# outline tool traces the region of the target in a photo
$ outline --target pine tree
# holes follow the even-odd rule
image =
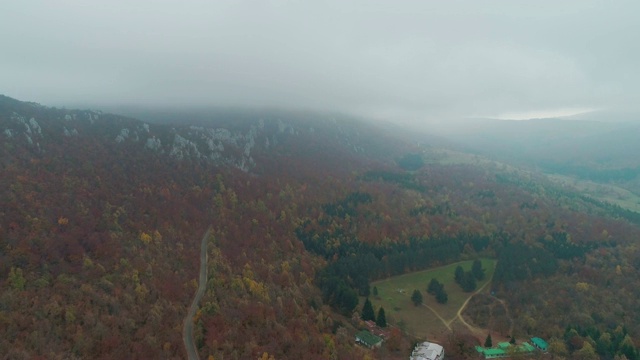
[[[364,304],[362,309],[361,318],[365,321],[366,321],[370,320],[375,321],[375,314],[371,303],[369,299],[367,298]]]
[[[445,288],[441,288],[438,292],[435,297],[437,302],[441,304],[446,304],[448,301],[448,295],[444,289]]]
[[[459,265],[458,265],[455,270],[455,281],[459,284],[461,284],[463,280],[464,276],[464,272],[463,268]]]
[[[480,260],[476,259],[473,263],[472,268],[472,272],[475,278],[475,279],[480,280],[484,279],[485,275],[484,271],[482,267],[482,264]]]
[[[484,343],[484,347],[487,348],[491,348],[493,346],[492,343],[492,339],[491,334],[488,334]]]
[[[427,291],[429,294],[436,295],[442,287],[442,285],[437,279],[433,278],[432,278],[428,286]]]
[[[378,296],[378,290],[376,286],[374,286],[373,289],[373,294],[374,296]]]
[[[380,327],[386,327],[387,325],[386,317],[385,312],[383,307],[380,307],[376,320],[376,325]]]
[[[477,283],[476,285],[476,280],[474,276],[471,272],[464,272],[462,276],[462,279],[460,284],[464,292],[471,292],[476,289]]]
[[[415,306],[416,306],[420,305],[423,301],[423,298],[421,293],[419,290],[415,289],[412,294],[411,299]]]

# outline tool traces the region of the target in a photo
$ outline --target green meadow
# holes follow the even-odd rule
[[[370,286],[377,287],[378,296],[371,295],[370,299],[376,311],[380,306],[384,307],[387,318],[390,323],[399,327],[413,335],[424,338],[436,336],[450,329],[451,325],[457,317],[457,312],[473,293],[464,293],[454,279],[456,266],[461,265],[465,271],[471,270],[473,259],[440,267],[397,276],[374,282]],[[433,277],[443,284],[448,296],[448,301],[445,305],[437,303],[434,297],[426,292],[426,288]],[[485,276],[483,280],[477,282],[477,290],[489,282],[494,272],[496,261],[492,259],[481,259],[482,266],[485,271]],[[421,290],[424,305],[415,306],[411,300],[411,295],[415,289]],[[487,290],[487,286],[483,291]]]

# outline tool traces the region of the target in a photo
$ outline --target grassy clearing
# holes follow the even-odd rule
[[[375,310],[381,306],[385,308],[386,316],[390,323],[402,327],[411,334],[421,337],[437,336],[448,329],[447,325],[456,318],[457,312],[471,293],[464,293],[454,279],[455,268],[460,265],[467,271],[471,269],[473,261],[465,261],[437,268],[402,275],[378,281],[371,284],[372,288],[377,287],[378,295],[370,298]],[[447,304],[438,304],[433,296],[425,291],[432,277],[444,284],[449,299]],[[495,267],[495,259],[482,259],[482,263],[486,275],[484,280],[478,282],[477,287],[483,286],[492,277]],[[420,290],[423,296],[425,306],[414,306],[410,298],[414,289]]]
[[[589,181],[576,179],[571,177],[555,174],[547,174],[548,178],[558,183],[574,187],[575,189],[598,200],[611,203],[632,211],[640,212],[640,197],[631,191],[622,187],[611,184],[598,183]]]

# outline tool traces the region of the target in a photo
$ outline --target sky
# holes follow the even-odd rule
[[[241,0],[186,1],[146,0],[38,1],[24,0],[0,2],[0,94],[49,106],[247,106],[339,111],[363,116],[415,122],[479,117],[520,118],[574,114],[593,110],[638,111],[640,95],[640,2],[575,0],[430,1],[324,0],[305,1]]]

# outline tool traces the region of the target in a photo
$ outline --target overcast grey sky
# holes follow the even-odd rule
[[[531,1],[391,1],[361,0],[259,1],[225,0],[191,1],[140,0],[42,1],[20,0],[0,3],[0,94],[53,106],[134,104],[155,105],[237,105],[289,107],[345,111],[364,115],[415,120],[483,116],[519,117],[523,114],[569,113],[589,109],[636,110],[640,92],[640,1],[541,0]]]

